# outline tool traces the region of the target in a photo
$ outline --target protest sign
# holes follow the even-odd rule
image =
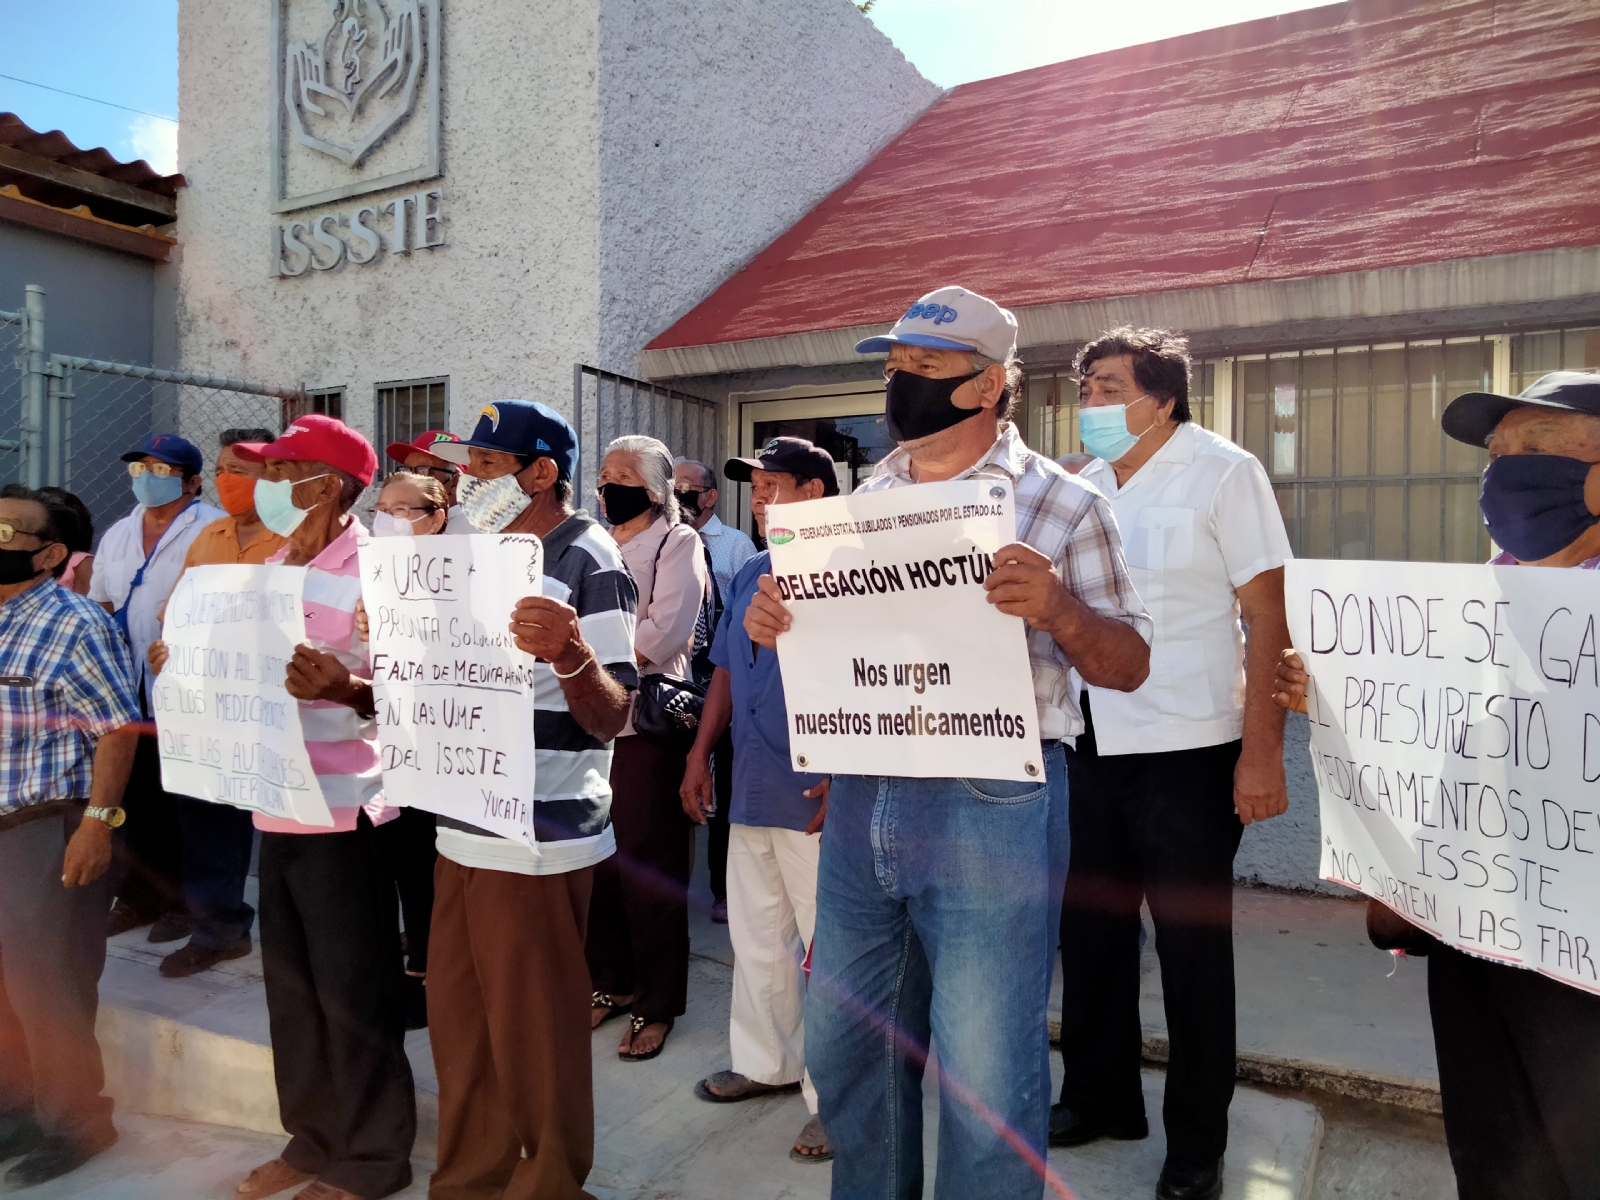
[[[767,516],[773,575],[794,619],[791,629],[778,639],[794,767],[813,772],[922,777],[968,777],[1026,781],[1044,778],[1024,622],[989,605],[982,582],[993,567],[992,553],[1015,540],[1014,502],[1009,480],[969,479],[772,506]]]
[[[1307,699],[1322,826],[1321,875],[1381,900],[1411,922],[1464,951],[1535,970],[1591,992],[1600,988],[1600,674],[1600,572],[1516,567],[1295,560],[1288,564],[1286,583],[1291,639],[1313,678]]]
[[[164,789],[171,793],[225,803],[309,825],[330,827],[334,824],[307,756],[297,701],[284,690],[285,670],[295,646],[307,640],[302,605],[306,568],[277,565],[207,565],[185,570],[167,602],[162,635],[169,659],[151,686]]]
[[[419,807],[536,846],[534,827],[534,659],[517,648],[508,627],[517,600],[542,591],[542,543],[531,535],[438,535],[371,538],[359,548],[363,598],[367,613],[386,799],[393,805]]]

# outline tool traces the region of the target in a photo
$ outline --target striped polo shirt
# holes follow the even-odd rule
[[[562,688],[548,663],[537,662],[534,669],[535,833],[541,849],[537,856],[526,846],[449,817],[438,816],[438,853],[463,866],[532,875],[560,874],[594,865],[614,853],[615,841],[610,818],[612,744],[590,736],[570,714]],[[638,682],[633,645],[637,589],[614,540],[594,521],[582,512],[570,516],[544,539],[543,594],[577,609],[581,633],[600,663],[620,684],[633,690]]]
[[[307,834],[352,831],[364,806],[375,825],[396,817],[399,811],[383,807],[377,719],[362,717],[347,705],[321,700],[297,703],[309,761],[335,823],[332,828],[307,825],[291,819],[254,814],[255,827],[263,832]],[[343,532],[307,565],[303,604],[308,643],[317,650],[332,654],[355,675],[369,676],[367,645],[356,635],[355,610],[361,594],[357,548],[368,532],[352,514]],[[287,544],[265,561],[280,564],[289,553]]]

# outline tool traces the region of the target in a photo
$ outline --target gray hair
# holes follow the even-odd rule
[[[977,352],[971,354],[973,370],[983,370],[992,365],[1003,365],[1006,379],[1003,392],[995,409],[996,418],[1004,422],[1012,417],[1016,408],[1016,400],[1022,384],[1022,364],[1014,350],[1003,360],[994,359]]]
[[[665,517],[669,525],[678,524],[681,518],[672,483],[673,458],[667,446],[657,439],[642,435],[626,435],[615,439],[608,444],[602,457],[602,461],[616,451],[633,455],[638,472],[653,501],[653,511]]]
[[[714,489],[718,486],[716,474],[709,465],[701,461],[679,456],[674,461],[674,466],[691,466],[697,468],[701,478],[701,485],[705,490]]]

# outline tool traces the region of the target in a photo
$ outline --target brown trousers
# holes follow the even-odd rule
[[[465,867],[441,856],[437,862],[427,981],[430,1037],[439,1086],[438,1166],[430,1181],[429,1200],[572,1200],[589,1196],[581,1187],[592,1167],[594,1134],[589,979],[582,946],[595,869],[587,868],[562,875],[534,876]]]

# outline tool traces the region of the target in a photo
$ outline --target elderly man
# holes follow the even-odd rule
[[[174,796],[182,842],[180,875],[186,904],[195,924],[189,942],[163,958],[159,973],[170,978],[188,977],[224,961],[250,954],[254,909],[243,899],[253,846],[253,825],[248,810],[185,796]],[[255,509],[254,488],[263,471],[262,464],[245,460],[233,448],[241,442],[270,442],[274,435],[267,429],[227,429],[220,434],[215,484],[226,516],[204,527],[190,544],[183,569],[201,565],[263,563],[285,545],[285,539],[264,527]]]
[[[1600,998],[1532,970],[1478,958],[1444,945],[1393,915],[1386,921],[1406,933],[1393,939],[1428,957],[1428,988],[1446,1136],[1461,1200],[1557,1200],[1600,1195],[1600,1146],[1593,1133],[1600,1116]],[[1457,397],[1441,414],[1444,432],[1459,442],[1488,449],[1491,461],[1483,479],[1480,503],[1489,535],[1503,549],[1492,565],[1600,569],[1600,375],[1562,370],[1545,376],[1516,397],[1474,392]],[[1304,712],[1307,677],[1301,657],[1289,650],[1278,668],[1278,704]]]
[[[121,798],[138,741],[139,710],[130,651],[112,622],[88,600],[54,582],[65,569],[71,513],[52,497],[12,484],[0,491],[0,728],[0,890],[0,1161],[18,1159],[4,1175],[9,1190],[31,1187],[69,1172],[116,1141],[95,1030],[98,982],[105,959],[105,931],[112,828],[122,822]]]
[[[444,488],[453,515],[457,502],[457,484],[460,471],[456,464],[439,456],[434,450],[437,444],[457,443],[461,439],[446,431],[431,430],[420,435],[412,442],[392,442],[386,446],[386,456],[407,470],[429,476],[437,480]],[[469,529],[451,530],[451,532],[474,532]]]
[[[1067,755],[1071,789],[1071,864],[1062,911],[1062,1092],[1051,1115],[1050,1144],[1073,1147],[1101,1137],[1143,1138],[1148,1132],[1141,1081],[1142,1039],[1139,1011],[1140,904],[1147,898],[1154,919],[1171,1045],[1163,1108],[1168,1150],[1156,1194],[1162,1200],[1211,1200],[1219,1194],[1236,1065],[1232,931],[1232,864],[1245,824],[1277,816],[1287,808],[1281,713],[1272,702],[1276,663],[1288,640],[1282,581],[1290,548],[1270,482],[1257,458],[1190,420],[1188,343],[1165,330],[1120,328],[1099,336],[1078,354],[1080,439],[1096,457],[1080,475],[1107,496],[1123,535],[1134,584],[1155,618],[1150,677],[1132,694],[1090,685],[1083,699],[1087,729]]]
[[[919,1196],[922,1182],[921,1075],[931,1031],[937,1031],[942,1078],[936,1196],[1030,1198],[1042,1195],[1050,1073],[1045,1025],[1067,848],[1067,783],[1063,743],[1085,729],[1071,673],[1099,686],[1132,691],[1148,674],[1150,621],[1130,581],[1115,520],[1102,495],[1026,447],[1009,419],[1020,386],[1015,317],[992,301],[955,286],[923,296],[886,335],[858,343],[860,353],[887,352],[887,428],[897,443],[862,492],[954,479],[1005,478],[1014,485],[1018,542],[998,550],[984,587],[999,611],[1024,619],[1046,772],[1043,782],[835,776],[819,866],[817,924],[806,1016],[807,1057],[834,1152],[833,1194],[836,1200]],[[744,620],[752,641],[772,649],[792,622],[771,576],[764,576]]]
[[[730,1029],[732,1068],[701,1081],[695,1091],[705,1101],[727,1103],[795,1089],[804,1080],[805,1101],[812,1117],[791,1150],[791,1158],[811,1162],[827,1161],[832,1153],[818,1118],[816,1093],[804,1071],[804,962],[814,935],[819,837],[826,809],[827,779],[793,771],[789,755],[788,715],[776,655],[753,644],[744,628],[743,616],[771,562],[765,551],[744,564],[734,578],[711,654],[715,667],[699,729],[680,790],[685,810],[695,822],[706,824],[712,805],[711,754],[733,726],[731,804],[716,800],[730,826],[728,919],[735,957]],[[815,499],[839,493],[832,457],[805,439],[782,437],[771,440],[758,458],[729,460],[724,469],[728,479],[751,483],[751,512],[764,537],[768,505]]]
[[[705,548],[714,590],[709,629],[697,630],[696,652],[692,663],[697,681],[706,684],[713,669],[710,652],[724,609],[728,606],[735,574],[757,553],[753,544],[743,531],[723,524],[714,511],[719,498],[715,472],[705,463],[680,457],[674,468],[674,488],[683,520],[698,532]],[[727,871],[733,754],[733,739],[726,731],[713,748],[713,770],[716,804],[706,821],[708,828],[708,875],[713,898],[711,917],[715,923],[728,923]]]
[[[584,945],[596,865],[615,853],[610,776],[613,741],[627,721],[638,679],[633,638],[638,591],[615,542],[592,518],[572,508],[572,482],[579,464],[578,435],[561,415],[542,403],[505,399],[485,407],[471,438],[442,450],[463,466],[462,511],[478,533],[533,534],[545,548],[541,594],[520,600],[509,624],[519,647],[536,658],[533,674],[538,719],[534,819],[541,852],[462,821],[440,816],[428,996],[432,1047],[439,1085],[439,1160],[429,1188],[432,1200],[475,1200],[499,1196],[577,1200],[593,1163],[594,1124],[590,1027],[591,986]]]
[[[408,1185],[417,1114],[401,1016],[401,955],[393,894],[373,823],[386,819],[372,686],[351,672],[366,668],[366,646],[357,633],[355,612],[361,594],[357,550],[366,532],[350,510],[376,473],[377,456],[365,438],[333,417],[311,413],[299,418],[271,443],[238,443],[232,448],[243,460],[265,464],[255,488],[255,508],[265,527],[288,541],[269,561],[307,568],[304,602],[308,643],[298,647],[287,668],[286,688],[299,702],[308,757],[335,824],[329,829],[256,813],[253,823],[260,832],[259,891],[262,955],[280,1118],[291,1139],[280,1156],[254,1169],[235,1191],[239,1200],[256,1200],[307,1182],[300,1200],[376,1200]],[[166,661],[163,646],[152,664]]]
[[[123,455],[137,506],[104,533],[95,556],[89,596],[111,614],[130,644],[147,714],[150,688],[143,671],[149,646],[160,636],[160,614],[183,567],[189,546],[206,526],[226,514],[200,498],[203,458],[199,448],[174,433],[154,433]],[[140,742],[125,802],[131,819],[115,838],[118,862],[113,874],[117,899],[109,917],[108,936],[150,924],[149,942],[162,943],[189,937],[193,927],[181,884],[181,834],[175,798],[162,789],[157,743],[152,725]]]

